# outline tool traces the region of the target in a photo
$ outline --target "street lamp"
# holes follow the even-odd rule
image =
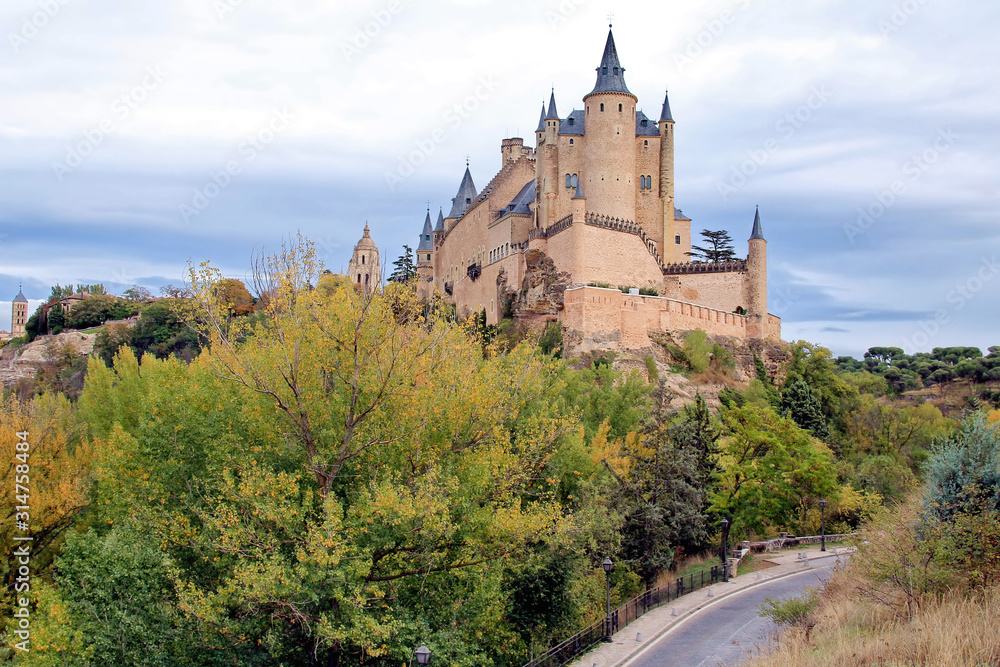
[[[721,522],[722,534],[722,552],[721,556],[723,571],[723,582],[728,582],[728,566],[727,562],[728,558],[728,530],[730,523],[726,518],[723,518]]]
[[[610,575],[614,568],[614,564],[612,560],[606,557],[602,564],[604,570],[606,574],[606,589],[607,595],[606,600],[607,604],[606,611],[606,625],[605,642],[612,642],[611,621],[610,590]]]
[[[429,665],[431,657],[431,652],[424,642],[415,652],[416,661],[418,665]]]
[[[825,546],[825,507],[827,506],[827,502],[825,498],[818,501],[821,509],[821,551],[824,552],[826,551]]]

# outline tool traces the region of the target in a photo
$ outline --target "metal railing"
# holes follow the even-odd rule
[[[633,598],[620,607],[612,611],[610,618],[603,618],[524,665],[524,667],[561,667],[571,662],[614,633],[627,626],[647,612],[684,595],[722,580],[722,565],[716,565],[709,569],[681,577],[666,585],[645,592]]]

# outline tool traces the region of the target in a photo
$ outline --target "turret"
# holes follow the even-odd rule
[[[362,238],[356,245],[351,259],[348,266],[348,278],[358,289],[370,293],[379,288],[381,283],[381,272],[379,252],[375,243],[371,237],[368,223],[366,222]]]
[[[690,261],[690,257],[684,253],[690,251],[689,226],[682,230],[675,219],[674,162],[674,123],[667,93],[665,97],[658,125],[661,139],[660,144],[660,176],[659,190],[663,205],[663,234],[664,244],[663,259],[668,263]],[[681,236],[682,244],[675,243],[676,236]],[[688,238],[688,244],[684,243],[684,238]]]
[[[23,289],[19,287],[19,293],[14,299],[12,305],[12,325],[11,333],[14,338],[25,336],[26,331],[26,324],[28,317],[27,313],[28,307],[28,301],[23,293]]]
[[[624,69],[619,61],[613,34],[610,30],[598,72],[594,89],[584,97],[586,132],[583,155],[583,172],[592,212],[636,221],[635,194],[638,188],[636,162],[636,96],[629,91],[624,80]]]
[[[478,194],[471,175],[468,164],[456,197],[452,199],[453,205],[448,218],[456,220],[464,215],[472,206],[476,199]]]
[[[767,242],[763,235],[758,206],[755,216],[752,233],[749,242],[749,250],[747,263],[748,281],[748,298],[747,331],[748,336],[752,338],[766,338],[768,334],[767,325]]]

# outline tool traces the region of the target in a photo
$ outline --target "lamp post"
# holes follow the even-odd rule
[[[825,498],[818,501],[821,509],[821,551],[824,552],[826,551],[825,546],[825,507],[827,506],[827,502]]]
[[[730,523],[726,518],[723,518],[721,522],[722,534],[722,548],[721,559],[723,570],[723,582],[728,582],[728,530]]]
[[[414,654],[418,665],[426,665],[430,664],[431,652],[424,642],[420,647],[416,649],[415,654]]]
[[[604,570],[606,574],[606,604],[606,623],[605,642],[612,642],[611,619],[610,592],[610,575],[614,568],[614,562],[609,558],[605,558],[602,564]]]

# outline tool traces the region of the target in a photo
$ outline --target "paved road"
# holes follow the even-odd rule
[[[766,597],[781,599],[801,596],[807,589],[820,587],[829,577],[831,568],[836,562],[836,556],[831,556],[810,561],[812,568],[788,577],[756,586],[723,599],[694,614],[627,663],[627,667],[710,667],[733,666],[757,647],[766,644],[775,626],[770,619],[760,617],[757,613]]]

